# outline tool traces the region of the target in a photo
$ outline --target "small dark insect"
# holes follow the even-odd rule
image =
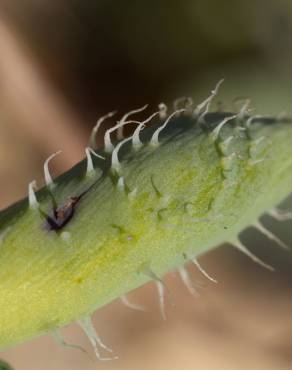
[[[57,231],[61,229],[67,225],[74,215],[76,206],[82,197],[80,196],[76,197],[70,197],[65,204],[60,207],[54,207],[53,212],[53,216],[49,216],[49,215],[46,216],[46,220],[51,230]]]
[[[47,226],[49,226],[49,230],[55,231],[57,232],[64,228],[71,220],[74,216],[76,207],[79,202],[84,195],[89,192],[92,186],[79,195],[70,197],[62,206],[58,206],[55,199],[51,193],[53,205],[53,211],[51,216],[43,212],[42,213],[46,220]]]

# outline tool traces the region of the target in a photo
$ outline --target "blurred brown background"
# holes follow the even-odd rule
[[[83,157],[90,131],[98,117],[116,108],[120,114],[149,102],[153,108],[162,101],[171,104],[174,98],[188,94],[198,102],[205,98],[217,80],[226,77],[218,99],[227,109],[235,109],[235,97],[251,97],[255,112],[276,114],[285,111],[292,113],[292,78],[291,74],[292,50],[292,4],[290,0],[220,0],[117,1],[109,0],[0,0],[0,209],[26,194],[28,182],[35,178],[42,184],[42,162],[52,153],[61,149],[63,153],[55,159],[53,173],[57,174],[73,165]],[[292,253],[283,251],[256,232],[247,231],[244,235],[247,245],[262,258],[275,266],[276,273],[267,272],[228,247],[223,247],[202,258],[203,266],[220,281],[215,287],[190,266],[194,282],[201,281],[200,298],[193,298],[182,286],[176,275],[167,276],[167,281],[176,302],[176,308],[168,307],[168,322],[163,322],[159,315],[155,290],[150,284],[133,294],[132,299],[145,304],[150,309],[147,313],[133,312],[116,302],[95,313],[95,323],[104,340],[112,346],[120,357],[118,361],[104,364],[94,363],[77,350],[59,349],[48,336],[3,352],[2,356],[19,370],[141,369],[203,369],[292,369],[292,324],[290,318],[292,305],[291,272]],[[292,247],[290,223],[277,223],[266,217],[264,223]],[[67,341],[90,347],[78,328],[73,326],[63,331]]]

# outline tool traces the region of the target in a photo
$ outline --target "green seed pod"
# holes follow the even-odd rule
[[[164,286],[161,279],[169,271],[179,269],[183,281],[192,289],[184,264],[191,260],[208,276],[196,260],[200,255],[226,241],[268,268],[272,268],[253,255],[239,240],[239,233],[247,227],[253,225],[286,247],[258,221],[263,213],[273,209],[273,215],[282,216],[273,208],[291,192],[292,170],[292,126],[287,120],[260,116],[248,117],[244,110],[236,115],[224,112],[209,113],[208,109],[215,91],[210,98],[194,109],[188,100],[185,109],[178,109],[167,117],[165,106],[144,122],[139,123],[132,136],[113,144],[110,134],[127,124],[128,115],[105,134],[103,150],[86,149],[86,159],[53,182],[48,171],[48,160],[45,164],[46,186],[35,194],[33,182],[29,187],[29,197],[0,213],[0,349],[53,331],[61,343],[65,344],[56,333],[56,329],[77,320],[88,335],[100,359],[99,346],[110,351],[99,339],[90,321],[91,312],[120,297],[128,304],[125,294],[152,280],[156,280],[163,315]],[[144,129],[145,123],[156,116],[156,122]]]

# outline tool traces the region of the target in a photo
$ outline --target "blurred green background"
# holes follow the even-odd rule
[[[120,114],[149,102],[151,113],[161,101],[171,105],[174,99],[181,96],[190,96],[198,103],[206,97],[217,82],[224,76],[225,82],[215,103],[229,110],[239,109],[235,98],[247,97],[251,99],[254,114],[278,114],[285,112],[292,114],[292,2],[288,0],[220,0],[147,1],[78,0],[0,0],[0,209],[26,194],[28,182],[35,178],[42,184],[42,163],[53,152],[62,148],[63,152],[53,164],[53,174],[58,174],[81,159],[92,127],[98,117],[116,108]],[[290,318],[292,305],[291,272],[292,253],[283,251],[257,232],[248,230],[242,237],[253,251],[277,268],[274,274],[265,271],[226,246],[219,249],[202,258],[202,263],[219,281],[219,285],[215,287],[208,283],[194,270],[190,270],[195,281],[200,280],[203,285],[200,298],[190,297],[177,278],[171,275],[166,278],[177,302],[176,309],[169,308],[169,319],[165,324],[159,317],[155,293],[152,286],[144,287],[134,294],[133,299],[145,302],[151,311],[143,314],[128,311],[116,302],[96,313],[96,322],[100,331],[117,351],[121,358],[117,363],[93,364],[88,358],[77,351],[58,349],[48,336],[2,353],[17,369],[72,370],[103,368],[108,369],[207,369],[292,369],[292,326]],[[264,223],[291,246],[291,222],[277,223],[266,217]],[[64,332],[68,340],[88,346],[86,340],[76,327],[72,326]]]

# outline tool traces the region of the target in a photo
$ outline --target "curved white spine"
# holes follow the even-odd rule
[[[87,159],[87,165],[86,176],[90,176],[94,174],[95,172],[91,155],[93,155],[98,158],[105,160],[105,157],[102,156],[96,153],[95,152],[92,148],[88,147],[85,150],[86,155]]]
[[[121,302],[127,307],[131,309],[139,311],[144,311],[142,312],[146,311],[144,307],[138,304],[137,304],[130,302],[126,295],[120,297]]]
[[[276,208],[274,208],[267,212],[267,214],[274,218],[278,221],[285,221],[292,220],[292,212],[290,211],[283,211]]]
[[[152,115],[145,120],[140,123],[139,124],[135,130],[132,136],[132,144],[134,149],[140,149],[143,145],[143,144],[140,139],[140,134],[141,130],[145,128],[145,124],[151,121],[155,116],[160,115],[160,111],[153,113]]]
[[[181,109],[172,113],[167,119],[164,124],[157,129],[154,133],[150,141],[149,145],[154,146],[154,147],[159,146],[159,135],[161,132],[167,125],[172,118],[180,113],[185,111],[185,109]]]
[[[98,347],[99,346],[103,349],[111,353],[113,352],[112,349],[108,348],[102,341],[100,337],[98,335],[92,323],[91,318],[88,316],[78,320],[78,323],[85,333],[93,347],[96,356],[98,360],[103,361],[107,361],[117,359],[117,357],[111,358],[103,358],[99,352]]]
[[[195,257],[192,261],[194,264],[203,275],[212,282],[216,284],[218,283],[218,281],[212,277],[207,273],[205,269],[203,269],[203,268],[196,258]]]
[[[210,96],[197,106],[193,112],[193,115],[196,117],[200,116],[203,117],[209,111],[210,105],[215,96],[218,94],[219,89],[221,85],[224,81],[224,79],[221,79],[216,85],[214,89],[211,92]]]
[[[52,155],[48,157],[44,163],[44,175],[46,186],[52,189],[56,186],[55,185],[52,178],[50,174],[49,167],[49,162],[63,151],[58,151],[52,154]]]
[[[123,145],[127,142],[133,139],[131,138],[133,137],[128,137],[117,144],[117,145],[114,149],[112,153],[111,162],[111,169],[118,173],[120,173],[121,168],[121,164],[119,161],[118,157],[118,153],[122,145]]]
[[[187,288],[190,293],[194,296],[198,296],[199,295],[197,291],[194,286],[190,277],[190,275],[186,268],[182,267],[178,270],[178,271],[182,281]]]
[[[256,256],[243,245],[241,241],[237,238],[237,239],[230,242],[229,243],[234,247],[243,253],[253,261],[263,267],[271,271],[274,271],[274,268],[270,265],[264,262]]]
[[[166,320],[165,302],[165,288],[163,282],[159,280],[156,280],[155,283],[157,289],[159,300],[159,304],[161,315],[163,320]]]
[[[145,110],[148,106],[149,105],[144,105],[143,107],[133,110],[127,113],[123,116],[119,122],[119,123],[123,123],[126,122],[129,117],[134,114],[139,113]],[[121,125],[117,130],[117,137],[118,141],[122,140],[124,138],[123,133],[123,129],[124,125]]]
[[[139,121],[135,121],[129,120],[131,121],[120,121],[114,126],[106,131],[104,138],[104,148],[105,152],[110,153],[112,153],[114,149],[114,146],[111,140],[111,133],[118,129],[119,128],[125,126],[126,124],[133,123],[140,123]]]
[[[246,124],[246,128],[249,129],[251,124],[253,120],[263,118],[265,117],[261,115],[254,115],[256,116],[252,116],[247,119]]]
[[[217,127],[210,133],[210,137],[213,142],[215,142],[218,138],[220,131],[225,124],[230,121],[237,117],[237,115],[234,115],[227,117],[223,119],[221,123],[219,123]]]
[[[36,181],[35,180],[31,182],[30,182],[28,186],[28,195],[29,207],[32,209],[37,209],[39,208],[39,204],[36,197],[35,192],[36,185]]]
[[[58,329],[56,329],[50,333],[57,344],[64,348],[73,349],[77,349],[81,351],[87,355],[89,355],[87,351],[82,347],[78,345],[70,344],[65,341],[60,332]]]
[[[269,230],[259,221],[251,225],[258,230],[269,239],[275,242],[281,247],[284,249],[291,249],[286,244],[275,235]]]
[[[251,101],[248,97],[245,101],[238,114],[238,119],[241,120],[245,119],[246,115],[250,112],[249,106],[250,108]]]
[[[89,147],[93,149],[97,149],[96,138],[98,131],[101,125],[105,120],[114,116],[117,112],[118,111],[114,111],[110,112],[98,119],[98,120],[96,124],[92,130],[91,133],[89,141]]]

